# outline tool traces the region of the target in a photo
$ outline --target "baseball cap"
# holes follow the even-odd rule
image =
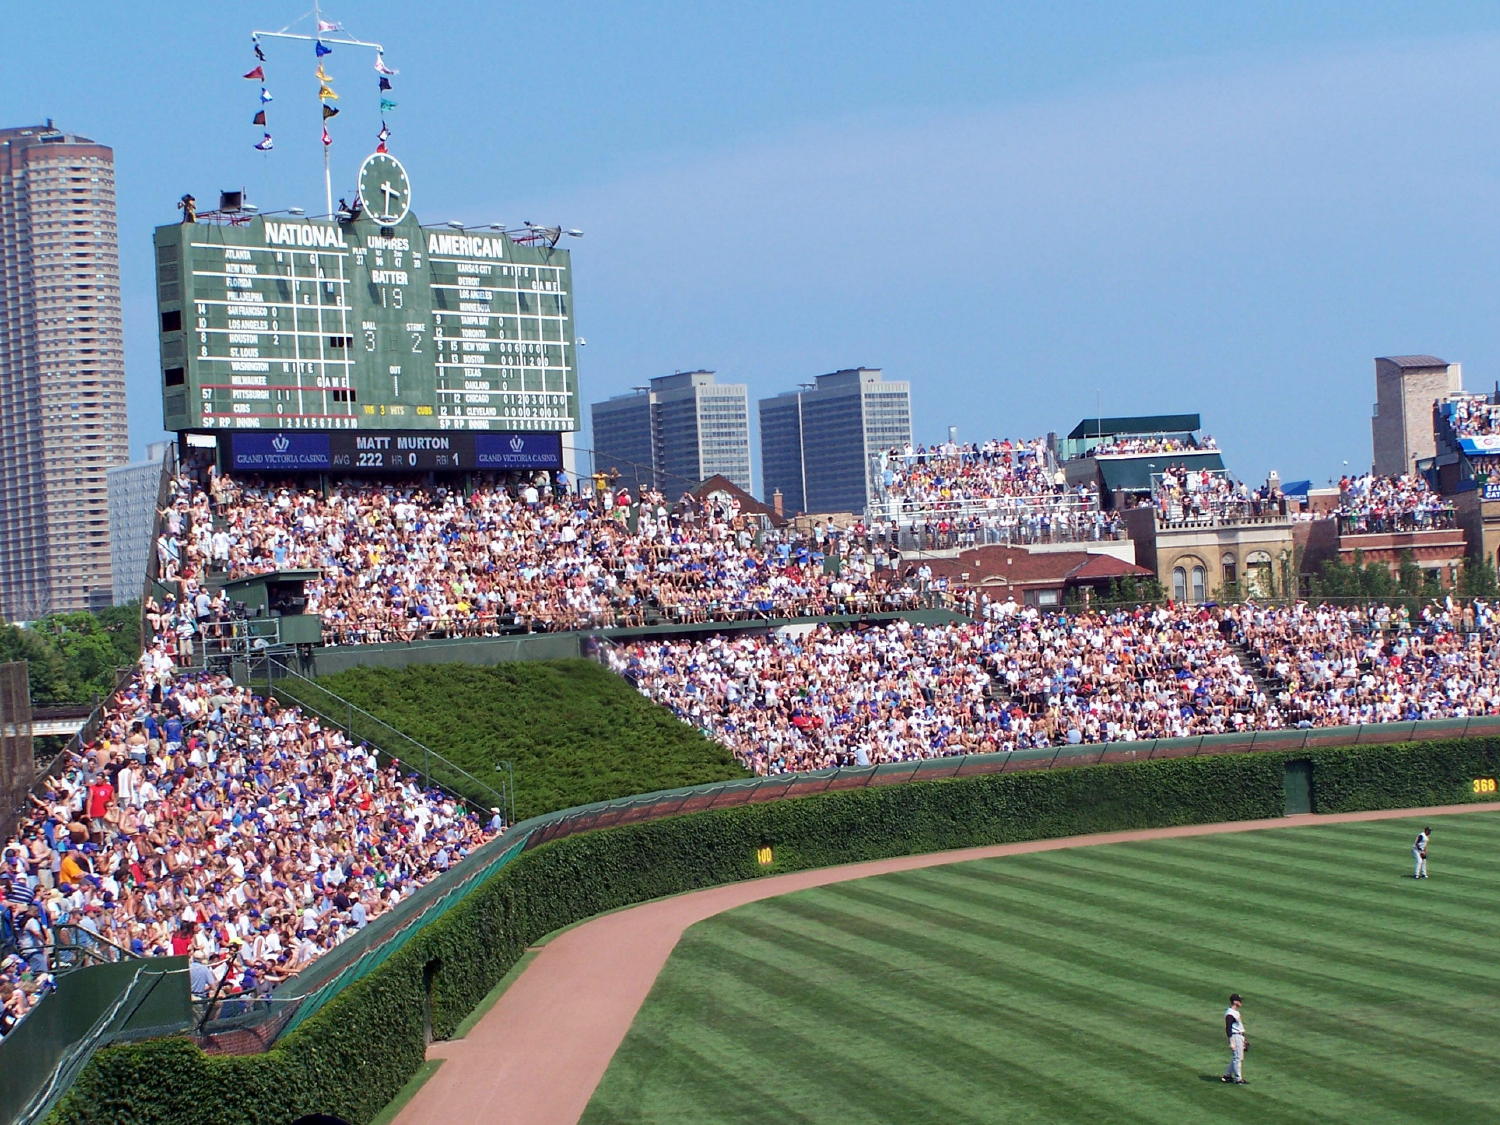
[[[1242,998],[1240,994],[1236,993],[1232,993],[1229,998],[1230,1003],[1242,1002]]]

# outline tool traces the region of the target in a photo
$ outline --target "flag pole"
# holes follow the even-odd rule
[[[326,141],[328,137],[327,118],[322,112],[325,104],[321,96],[323,84],[320,78],[319,98],[317,103],[320,110],[319,119],[325,193],[325,214],[333,215],[330,161],[330,146]],[[315,34],[322,35],[322,25],[320,0],[314,0],[313,13]],[[319,75],[324,74],[320,58],[318,70]]]

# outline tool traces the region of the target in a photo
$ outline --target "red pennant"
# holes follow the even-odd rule
[[[241,76],[246,79],[257,80],[264,80],[263,68],[259,64],[253,70]]]

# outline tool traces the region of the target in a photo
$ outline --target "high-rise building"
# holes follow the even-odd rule
[[[591,405],[593,458],[595,472],[619,471],[621,484],[656,488],[673,496],[714,475],[722,475],[749,493],[751,489],[748,395],[745,384],[719,384],[713,371],[694,371],[653,378],[648,385]]]
[[[1449,363],[1432,355],[1406,355],[1375,358],[1377,398],[1372,419],[1373,467],[1376,474],[1395,476],[1413,472],[1415,459],[1433,457],[1436,452],[1433,412],[1434,403],[1462,389],[1461,365]]]
[[[111,597],[109,517],[105,470],[128,459],[113,155],[111,148],[55,128],[50,121],[45,125],[0,129],[0,615],[11,621],[108,605]]]
[[[152,543],[163,461],[172,444],[166,441],[148,444],[144,460],[107,469],[113,605],[121,605],[140,598]]]
[[[887,380],[879,369],[853,368],[818,376],[813,383],[759,402],[763,488],[767,499],[779,490],[786,512],[864,512],[871,496],[873,459],[879,452],[910,443],[912,436],[909,382]]]

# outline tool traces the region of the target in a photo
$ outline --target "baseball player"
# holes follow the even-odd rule
[[[1417,836],[1412,848],[1414,863],[1414,878],[1428,878],[1427,861],[1428,847],[1432,830],[1430,827],[1425,827]]]
[[[1229,996],[1229,1005],[1224,1014],[1225,1031],[1227,1036],[1230,1054],[1229,1062],[1225,1074],[1221,1076],[1221,1082],[1235,1084],[1249,1084],[1242,1074],[1243,1059],[1247,1046],[1245,1024],[1241,1013],[1242,997],[1237,992]]]

